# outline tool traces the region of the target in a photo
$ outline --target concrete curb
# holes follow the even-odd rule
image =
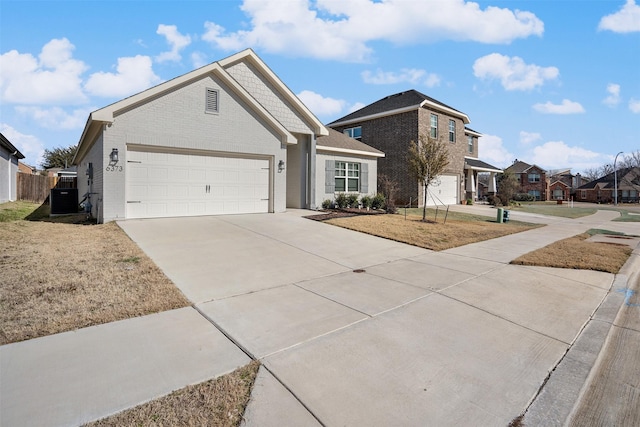
[[[524,413],[524,425],[529,426],[562,426],[567,424],[575,410],[579,405],[586,389],[591,382],[593,370],[602,356],[605,345],[623,308],[629,283],[634,283],[633,279],[640,274],[640,245],[638,245],[615,278],[607,295],[588,321],[582,331],[542,385],[538,393]]]

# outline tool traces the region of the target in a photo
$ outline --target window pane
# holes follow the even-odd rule
[[[335,191],[337,192],[341,192],[345,191],[345,178],[336,178],[335,181]]]
[[[358,186],[359,181],[356,177],[355,179],[350,178],[348,181],[348,191],[358,191],[359,189],[359,184]]]

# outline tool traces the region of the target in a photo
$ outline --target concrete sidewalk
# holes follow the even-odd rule
[[[258,357],[263,363],[245,419],[245,425],[371,425],[406,424],[460,425],[472,420],[477,425],[504,425],[527,408],[548,376],[598,310],[614,309],[615,302],[608,298],[615,276],[599,272],[516,266],[507,263],[519,255],[590,228],[611,228],[611,211],[576,220],[537,217],[549,226],[438,253],[303,219],[308,211],[293,211],[285,214],[163,219],[121,222],[123,228],[193,302],[195,306],[0,347],[0,425],[75,425],[114,413],[187,385],[219,376]]]

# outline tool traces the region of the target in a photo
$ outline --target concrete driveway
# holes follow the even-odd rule
[[[508,265],[511,259],[554,241],[606,223],[615,215],[607,211],[579,220],[556,220],[547,227],[438,253],[300,218],[309,212],[295,211],[281,214],[125,221],[119,224],[195,304],[196,309],[251,356],[264,362],[246,416],[248,425],[417,425],[505,425],[524,410],[603,300],[613,284],[613,274]]]

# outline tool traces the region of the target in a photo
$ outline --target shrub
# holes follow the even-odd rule
[[[343,209],[347,207],[347,197],[345,193],[338,193],[335,198],[335,203],[338,208]]]
[[[330,199],[325,199],[322,203],[322,208],[326,210],[331,208],[332,202]]]
[[[385,198],[383,194],[379,193],[373,197],[372,202],[372,208],[375,209],[382,209],[385,205]]]
[[[358,207],[358,203],[359,195],[360,194],[354,193],[347,195],[347,203],[348,207],[352,208],[356,208]]]
[[[371,208],[373,199],[371,196],[367,195],[363,195],[360,201],[363,207],[366,208]]]
[[[531,201],[535,201],[535,196],[532,195],[527,193],[518,193],[514,195],[513,200],[516,201],[524,201],[526,202]]]
[[[473,199],[471,198],[467,198],[466,203],[468,205],[473,205]]]
[[[488,203],[494,206],[502,206],[502,202],[499,196],[497,195],[490,195],[487,197]]]

